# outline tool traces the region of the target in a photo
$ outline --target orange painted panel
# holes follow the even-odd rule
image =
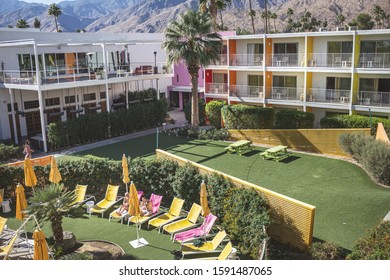
[[[272,72],[268,71],[265,74],[265,89],[266,97],[270,97],[271,95],[272,89],[271,91],[272,87]]]
[[[271,64],[271,59],[273,51],[272,40],[272,38],[266,38],[265,54],[266,58],[266,66],[270,66]]]
[[[67,71],[66,69],[67,74],[73,74],[73,68],[75,64],[75,54],[73,53],[67,53],[65,54],[66,58],[65,56],[66,61],[66,65]]]
[[[238,84],[237,83],[236,71],[230,71],[229,75],[230,77],[230,86]]]

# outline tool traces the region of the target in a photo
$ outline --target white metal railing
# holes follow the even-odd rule
[[[349,90],[327,89],[313,88],[307,90],[308,94],[306,100],[308,102],[312,102],[331,103],[350,103],[350,99],[351,91]]]
[[[213,62],[209,65],[218,66],[227,66],[228,64],[227,54],[221,54],[220,53],[219,58],[216,62]]]
[[[359,63],[358,67],[363,68],[390,68],[390,53],[361,53],[359,59]]]
[[[258,66],[262,67],[263,66],[264,56],[263,54],[232,54],[230,58],[230,65],[233,66]]]
[[[274,67],[303,67],[304,65],[304,59],[303,61],[304,55],[301,53],[294,53],[292,54],[273,54],[268,56],[268,65]]]
[[[35,71],[27,71],[23,70],[23,71],[16,70],[12,71],[2,71],[0,77],[0,81],[5,84],[10,84],[31,85],[35,85],[36,83],[36,75]]]
[[[271,98],[273,99],[286,100],[301,100],[303,101],[301,97],[303,96],[304,90],[303,88],[285,87],[272,87],[271,92]]]
[[[308,59],[307,66],[310,67],[322,67],[345,68],[352,67],[352,63],[353,59],[352,57],[352,53],[309,53],[308,55]]]
[[[220,94],[227,95],[228,93],[228,84],[226,83],[206,83],[205,93],[208,94]]]
[[[240,85],[232,85],[230,88],[230,96],[235,97],[239,97],[258,98],[264,98],[264,87],[262,86],[258,86]]]
[[[360,91],[358,94],[358,104],[360,105],[373,106],[385,107],[390,106],[390,92],[382,92],[364,91]]]

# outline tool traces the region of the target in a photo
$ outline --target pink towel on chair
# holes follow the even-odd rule
[[[210,213],[210,214],[206,216],[203,223],[200,227],[186,231],[176,234],[174,238],[175,240],[179,241],[179,242],[190,238],[204,236],[208,234],[217,218],[216,216]]]
[[[163,196],[155,195],[157,194],[152,193],[150,199],[150,200],[152,204],[152,214],[154,214],[158,212]]]

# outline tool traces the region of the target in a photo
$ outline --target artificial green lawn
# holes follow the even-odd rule
[[[299,153],[295,153],[283,162],[276,162],[269,160],[262,160],[259,154],[265,148],[256,148],[252,151],[241,156],[234,154],[228,154],[223,150],[229,143],[225,142],[190,140],[186,138],[176,137],[162,133],[159,137],[159,147],[180,156],[242,179],[310,204],[316,206],[314,237],[319,239],[332,241],[348,249],[352,249],[355,240],[364,236],[367,230],[379,222],[390,209],[390,190],[376,185],[362,169],[355,165],[344,161]],[[96,156],[106,157],[119,160],[123,153],[132,157],[140,156],[153,157],[156,146],[156,135],[150,135],[86,151],[77,155],[92,154]]]

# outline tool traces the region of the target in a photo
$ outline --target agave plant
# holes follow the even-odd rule
[[[40,224],[45,222],[50,221],[54,239],[54,246],[57,250],[63,246],[63,235],[62,220],[64,216],[69,214],[73,210],[72,205],[74,204],[75,196],[74,192],[70,192],[65,189],[63,184],[52,184],[44,188],[37,189],[34,194],[29,201],[29,207],[25,210],[29,214],[34,214]]]

